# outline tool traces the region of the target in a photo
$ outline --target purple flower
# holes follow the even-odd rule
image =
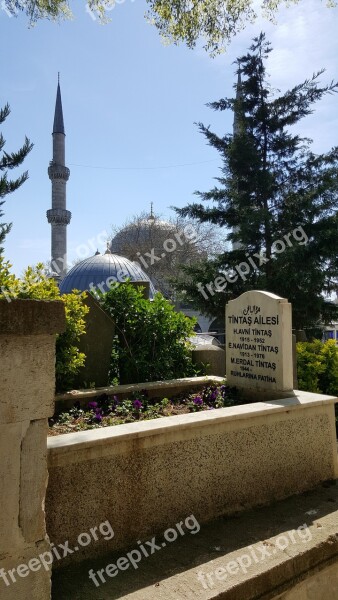
[[[96,409],[98,407],[98,403],[94,401],[92,401],[88,403],[88,408],[92,410]]]
[[[102,420],[102,415],[100,413],[96,413],[94,417],[97,422],[101,422]]]
[[[136,399],[135,401],[134,399],[133,405],[135,409],[140,410],[142,407],[143,406],[140,400]]]
[[[194,404],[200,406],[203,404],[203,400],[200,396],[196,396],[193,400]]]

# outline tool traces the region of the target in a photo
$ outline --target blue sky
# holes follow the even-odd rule
[[[89,255],[98,235],[124,223],[128,218],[145,210],[154,202],[155,212],[167,217],[171,216],[170,205],[183,206],[194,199],[194,189],[209,190],[219,172],[220,162],[217,152],[208,146],[194,123],[200,121],[222,134],[232,129],[232,114],[212,112],[205,103],[233,94],[235,58],[246,51],[253,36],[264,30],[275,48],[268,62],[271,86],[285,91],[324,66],[327,70],[321,81],[338,80],[338,8],[326,9],[322,0],[303,0],[296,6],[280,11],[275,25],[262,21],[249,26],[234,39],[226,53],[212,60],[201,48],[192,51],[182,46],[164,46],[156,30],[144,20],[146,5],[142,0],[126,0],[110,11],[111,23],[103,26],[91,18],[82,2],[76,2],[75,20],[58,24],[42,21],[30,29],[24,17],[10,18],[0,9],[0,32],[2,43],[0,105],[9,102],[12,113],[2,128],[8,151],[17,150],[26,134],[34,143],[34,149],[24,163],[30,178],[20,190],[8,198],[4,207],[6,221],[13,221],[13,228],[6,241],[4,253],[18,276],[26,266],[50,259],[50,229],[45,214],[51,203],[51,185],[46,173],[52,150],[52,129],[58,70],[61,74],[61,85],[66,135],[66,163],[72,172],[67,186],[68,208],[73,214],[68,231],[68,257],[71,262],[76,259],[79,244],[83,258],[85,244]],[[315,152],[324,152],[337,143],[338,119],[337,96],[328,96],[317,105],[315,112],[297,127],[301,134],[313,138]]]

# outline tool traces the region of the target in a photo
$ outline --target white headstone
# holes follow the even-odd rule
[[[292,329],[292,308],[290,303],[285,299],[268,292],[260,291],[248,291],[226,305],[226,372],[228,384],[239,389],[243,388],[243,393],[253,391],[255,396],[262,390],[262,398],[271,395],[271,399],[278,397],[279,391],[284,397],[286,392],[293,390]]]

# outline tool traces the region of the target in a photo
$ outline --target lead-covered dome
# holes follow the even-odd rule
[[[121,254],[133,250],[136,252],[136,248],[142,254],[145,249],[150,251],[153,247],[155,252],[163,251],[163,242],[177,231],[174,225],[151,215],[150,217],[140,219],[128,224],[117,232],[112,239],[110,245],[111,252]]]
[[[150,276],[156,288],[167,298],[174,299],[175,293],[168,279],[177,274],[177,263],[185,263],[187,246],[191,246],[179,224],[162,220],[151,211],[150,215],[142,214],[116,232],[110,243],[111,252],[128,257],[129,260],[134,261]]]
[[[99,290],[106,293],[115,282],[123,283],[129,280],[133,282],[150,282],[150,298],[153,298],[156,291],[149,277],[139,266],[128,259],[116,254],[113,254],[108,251],[104,254],[97,254],[82,261],[75,265],[67,274],[60,283],[60,289],[61,293],[70,293],[75,289],[81,291],[90,291],[94,293]]]

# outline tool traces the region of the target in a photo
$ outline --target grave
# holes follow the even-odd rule
[[[237,388],[243,396],[253,400],[271,400],[293,396],[292,312],[291,304],[286,299],[265,291],[249,291],[244,293],[236,299],[229,302],[226,307],[226,372],[228,384]]]

